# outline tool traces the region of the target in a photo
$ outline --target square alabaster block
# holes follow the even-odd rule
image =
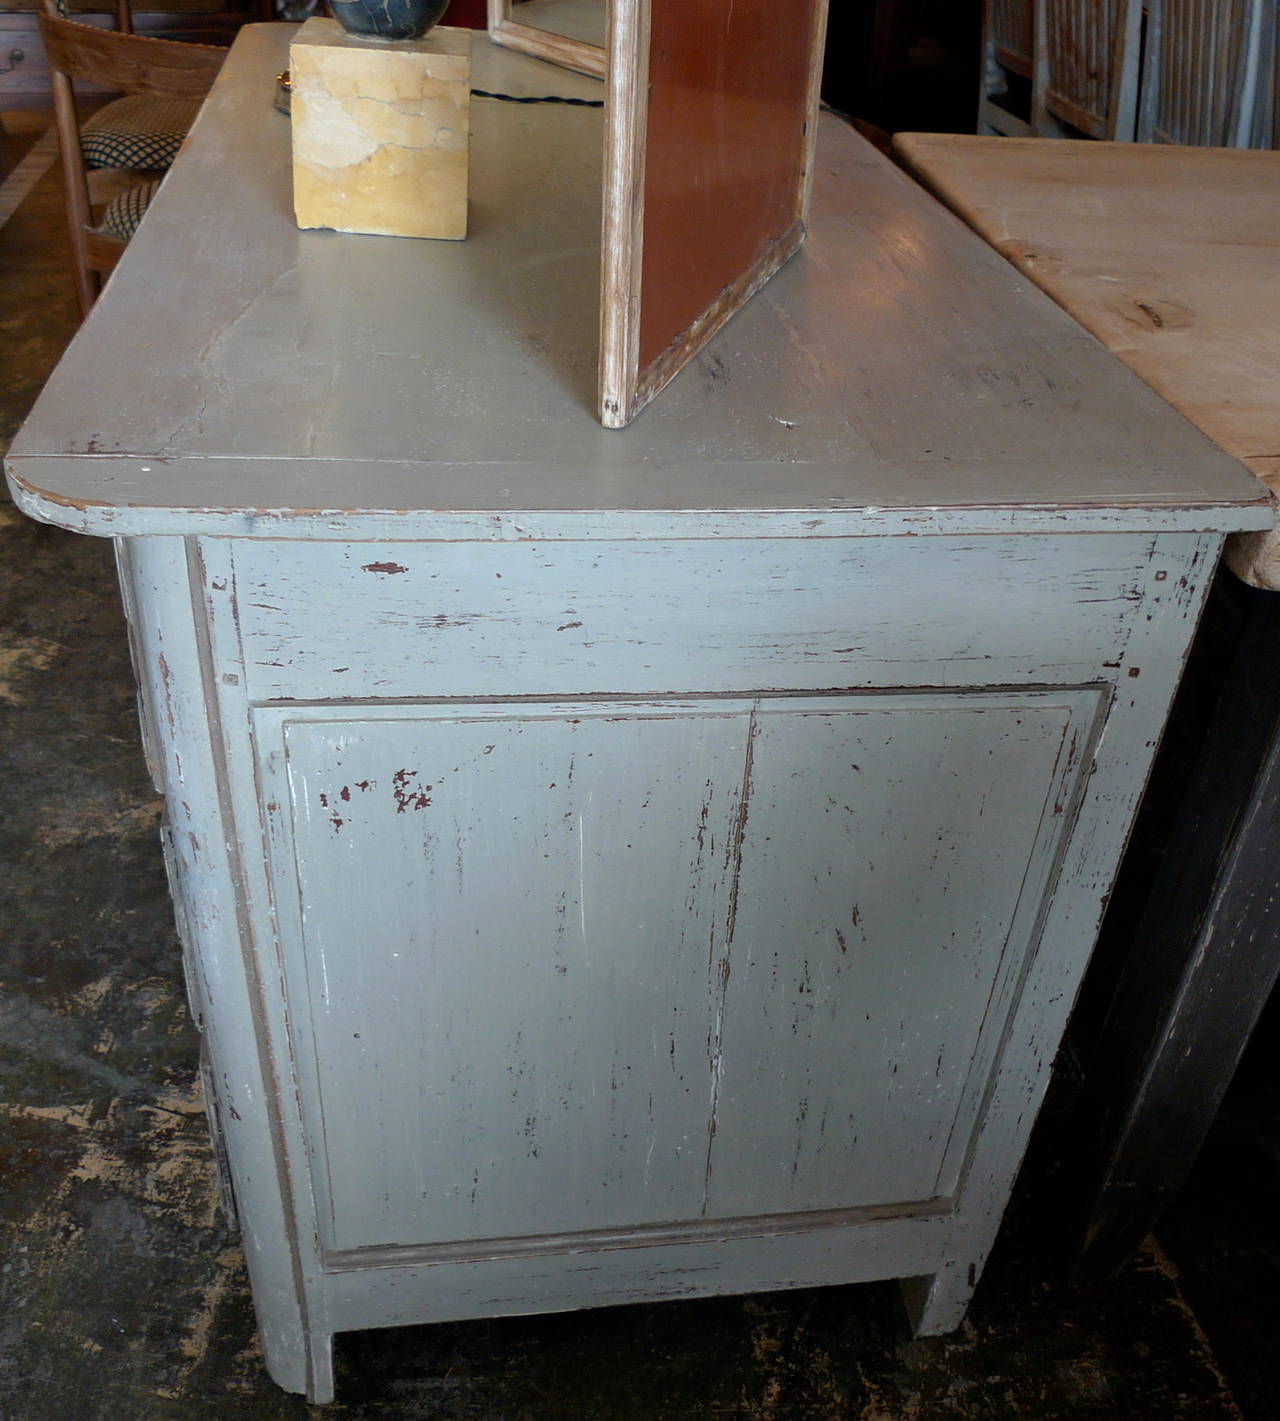
[[[467,219],[471,31],[437,26],[420,40],[389,42],[352,36],[332,19],[311,18],[302,27],[291,46],[293,167],[295,216],[300,228],[326,228],[358,233],[453,239],[466,237]]]

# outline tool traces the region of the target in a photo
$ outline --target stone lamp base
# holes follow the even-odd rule
[[[332,19],[313,18],[306,21],[291,44],[293,168],[295,216],[300,228],[327,228],[358,233],[452,239],[466,237],[467,218],[471,30],[437,27],[419,40],[391,42],[351,35]]]

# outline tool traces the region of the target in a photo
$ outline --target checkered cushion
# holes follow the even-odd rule
[[[200,100],[181,100],[134,94],[108,104],[85,122],[80,133],[86,168],[165,169],[171,164],[200,107]]]
[[[102,234],[127,242],[132,236],[160,185],[161,179],[156,179],[129,189],[112,200],[107,207],[98,231]]]

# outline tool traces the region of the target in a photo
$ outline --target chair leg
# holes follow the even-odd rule
[[[90,221],[90,207],[80,148],[80,133],[71,81],[66,74],[53,69],[50,74],[54,97],[55,119],[62,159],[63,202],[68,231],[74,281],[82,318],[87,315],[98,293],[98,280],[89,267],[85,245],[85,233]]]

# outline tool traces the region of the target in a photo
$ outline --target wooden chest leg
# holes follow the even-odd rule
[[[942,1335],[955,1330],[962,1322],[973,1293],[979,1268],[977,1264],[954,1261],[946,1264],[934,1274],[900,1280],[900,1290],[913,1334],[918,1337]]]

